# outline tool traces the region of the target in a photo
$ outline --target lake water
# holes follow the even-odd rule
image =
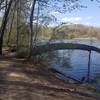
[[[89,57],[89,53],[88,51],[76,50],[57,50],[59,51],[55,51],[49,54],[48,56],[49,62],[49,66],[55,69],[65,75],[68,76],[74,77],[76,79],[81,80],[84,76],[86,81],[87,80],[88,74],[88,65]],[[99,53],[92,51],[91,54],[90,67],[90,71],[89,76],[90,74],[90,80],[94,80],[95,83],[97,87],[100,87],[100,80],[99,82],[100,78],[100,53]],[[91,40],[93,41],[85,40],[67,40],[69,41],[64,40],[59,42],[63,42],[76,43],[86,44],[98,47],[100,47],[100,41],[99,41],[95,40],[97,41]],[[53,40],[51,43],[54,42]],[[60,41],[55,41],[58,42]]]

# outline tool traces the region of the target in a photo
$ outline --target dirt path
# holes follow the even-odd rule
[[[84,86],[78,84],[68,83],[70,82],[65,82],[56,77],[56,75],[47,68],[48,67],[42,64],[30,64],[23,60],[24,59],[9,58],[5,58],[0,60],[0,100],[100,100],[100,98],[99,94],[96,93],[86,89]]]

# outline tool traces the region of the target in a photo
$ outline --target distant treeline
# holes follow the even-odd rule
[[[57,25],[59,26],[53,27],[40,25],[39,24],[37,28],[35,24],[33,26],[34,31],[35,32],[33,33],[38,35],[33,35],[33,39],[35,36],[36,41],[38,39],[50,39],[48,40],[57,39],[67,39],[82,38],[93,38],[100,39],[100,28],[98,27],[88,26],[80,24],[73,24],[69,25],[65,24]],[[20,31],[20,41],[21,45],[28,45],[28,40],[27,38],[29,33],[29,29],[28,25],[26,25],[24,24],[19,31]],[[12,29],[12,33],[10,37],[10,41],[8,42],[12,43],[15,43],[16,41],[16,30],[14,26]],[[9,32],[4,31],[6,32],[6,33],[4,37],[4,44],[6,44],[8,40],[8,38]]]
[[[100,37],[100,28],[98,27],[88,26],[80,24],[70,24],[72,25],[61,24],[61,25],[54,27],[43,27],[39,26],[42,28],[38,28],[41,30],[38,32],[39,37],[38,35],[38,38],[42,38],[45,39],[43,38],[54,39],[66,39],[81,38],[95,38],[99,39]]]

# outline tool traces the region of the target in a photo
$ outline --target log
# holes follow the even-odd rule
[[[48,52],[52,51],[59,50],[71,49],[71,50],[75,49],[89,51],[95,51],[99,53],[100,53],[100,48],[94,47],[96,46],[91,46],[84,44],[68,43],[54,43],[50,44],[40,45],[33,47],[33,53],[32,51],[33,56],[36,55],[37,55]]]

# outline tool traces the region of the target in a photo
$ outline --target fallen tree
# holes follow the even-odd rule
[[[40,45],[33,47],[33,51],[32,54],[34,57],[34,55],[38,55],[44,53],[52,51],[59,50],[71,49],[75,49],[89,51],[95,51],[99,53],[100,53],[100,48],[94,47],[96,46],[91,46],[83,44],[69,43],[51,43],[53,44],[47,43],[49,44],[41,45]]]

